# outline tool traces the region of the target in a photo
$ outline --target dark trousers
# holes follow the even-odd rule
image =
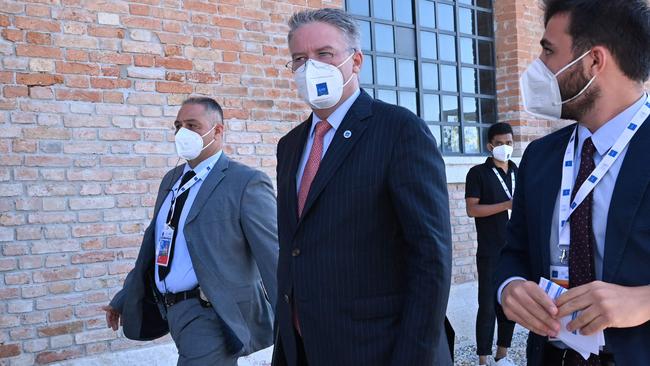
[[[491,355],[494,336],[495,320],[498,322],[497,339],[497,345],[501,347],[509,348],[511,344],[515,323],[507,319],[501,308],[496,305],[496,293],[497,289],[494,283],[494,275],[497,260],[497,256],[477,256],[478,284],[478,301],[479,305],[476,322],[476,332],[477,354],[481,356]]]
[[[544,347],[544,352],[542,366],[571,366],[575,364],[573,360],[577,359],[584,360],[583,358],[574,351],[569,349],[560,349],[547,342]],[[596,364],[602,366],[616,366],[613,355],[608,353],[601,353],[599,362],[591,362],[591,364]],[[590,360],[595,356],[591,356]]]

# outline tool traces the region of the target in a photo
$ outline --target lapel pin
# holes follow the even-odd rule
[[[349,130],[345,130],[343,134],[344,138],[348,139],[352,136],[352,132]]]

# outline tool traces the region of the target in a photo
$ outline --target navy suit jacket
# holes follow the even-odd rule
[[[535,282],[541,277],[549,277],[551,221],[561,182],[563,156],[575,124],[531,143],[525,152],[520,165],[516,192],[513,203],[513,214],[508,226],[507,244],[502,253],[496,276],[498,285],[511,276],[520,276]],[[648,118],[630,142],[616,182],[609,210],[606,234],[603,273],[603,281],[624,286],[650,286],[650,120]],[[650,322],[637,327],[619,329],[611,328],[605,330],[606,349],[613,353],[617,365],[650,365]],[[528,341],[528,366],[541,365],[543,345],[546,339],[531,332]]]
[[[406,109],[374,100],[362,90],[337,130],[312,184],[301,218],[297,215],[296,174],[311,125],[311,117],[281,139],[278,146],[278,218],[280,249],[278,272],[278,298],[276,320],[279,332],[274,355],[274,365],[296,365],[295,333],[292,323],[292,300],[299,315],[302,338],[310,366],[383,365],[451,365],[450,351],[445,334],[445,315],[450,286],[452,253],[448,197],[444,164],[433,137],[423,121]],[[346,130],[352,132],[348,139],[343,136]]]

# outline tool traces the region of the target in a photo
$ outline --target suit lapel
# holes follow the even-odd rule
[[[367,126],[365,119],[372,115],[371,108],[372,100],[366,92],[362,91],[358,98],[353,104],[337,130],[333,139],[320,165],[309,191],[303,212],[302,217],[306,216],[316,200],[335,172],[348,155],[354,146],[360,139]]]
[[[162,181],[158,193],[155,205],[154,212],[154,221],[157,216],[162,205],[165,199],[169,193],[174,184],[182,175],[184,168],[185,164],[183,164],[174,168],[171,174],[166,175]]]
[[[215,165],[213,170],[207,175],[199,190],[186,219],[186,225],[195,219],[200,211],[207,201],[213,191],[225,176],[224,170],[227,170],[229,164],[229,160],[223,152],[221,156]]]
[[[608,220],[606,233],[603,272],[603,280],[609,282],[614,281],[626,246],[630,235],[631,227],[637,211],[650,181],[650,164],[648,164],[648,154],[647,149],[650,144],[650,118],[648,118],[630,142],[615,185],[608,214]]]

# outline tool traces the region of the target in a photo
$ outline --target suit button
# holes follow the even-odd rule
[[[290,303],[290,299],[288,294],[285,294],[284,297],[284,299],[286,303]]]
[[[296,248],[294,248],[292,252],[292,256],[295,257],[299,256],[300,254],[300,249]]]

